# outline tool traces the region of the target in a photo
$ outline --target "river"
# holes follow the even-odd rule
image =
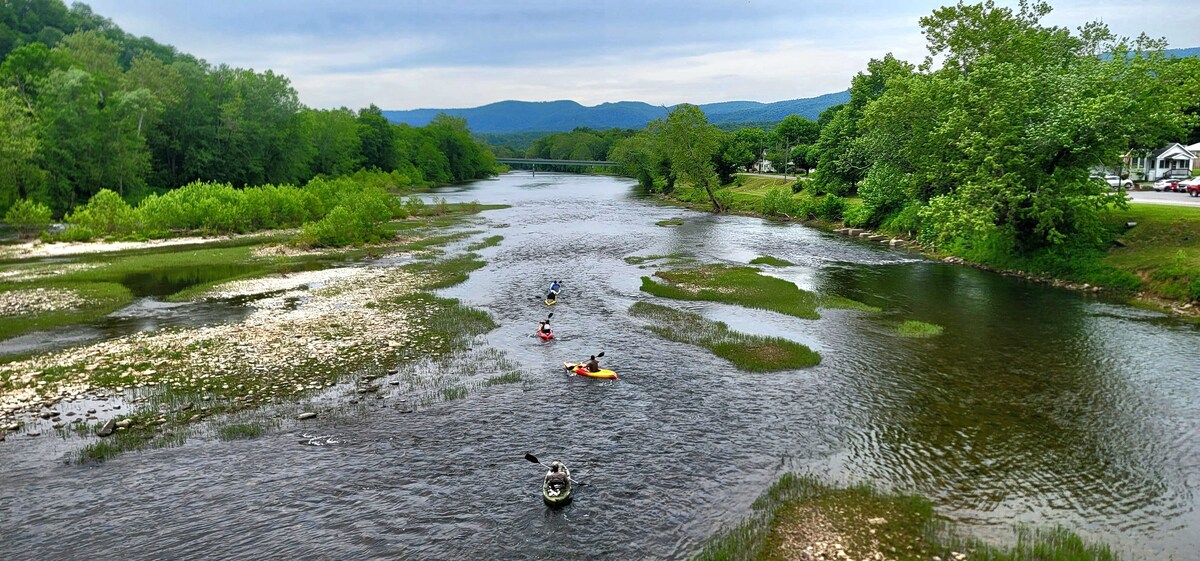
[[[610,177],[516,173],[440,191],[448,200],[511,204],[512,208],[485,213],[502,242],[481,252],[489,264],[443,294],[489,312],[500,326],[476,342],[502,350],[525,372],[524,384],[495,386],[406,414],[387,409],[232,442],[196,439],[180,447],[132,453],[92,467],[21,458],[30,440],[0,443],[0,558],[337,559],[680,559],[696,552],[709,536],[746,516],[754,499],[785,471],[809,472],[833,483],[863,481],[929,496],[940,514],[997,543],[1009,539],[1013,522],[1066,526],[1137,559],[1193,559],[1200,548],[1200,382],[1200,327],[1119,303],[953,265],[795,225],[737,216],[717,216],[664,206],[640,196],[630,182]],[[810,290],[853,298],[884,309],[882,313],[821,309],[822,319],[807,320],[713,303],[662,301],[639,291],[640,277],[655,270],[624,262],[624,257],[688,253],[701,262],[743,263],[765,253],[797,264],[769,271]],[[822,353],[820,366],[773,374],[744,374],[702,349],[659,339],[626,312],[638,300],[652,300],[726,322],[737,331],[792,338]],[[521,459],[526,452],[565,462],[586,485],[568,508],[550,512],[539,500],[540,468]],[[563,376],[559,364],[600,352],[622,379],[611,382]],[[547,343],[529,335],[548,310],[539,297],[555,278],[565,285],[553,322],[558,338]],[[944,334],[927,340],[898,337],[893,326],[908,318],[944,325]],[[308,446],[301,432],[334,436],[335,445]],[[683,217],[683,226],[655,226],[655,222]]]

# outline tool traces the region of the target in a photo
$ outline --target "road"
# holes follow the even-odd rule
[[[1128,194],[1131,202],[1141,203],[1185,206],[1200,207],[1200,197],[1192,197],[1185,193],[1144,191],[1130,191]]]

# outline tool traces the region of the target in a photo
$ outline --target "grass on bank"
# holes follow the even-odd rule
[[[666,283],[656,282],[651,277],[643,277],[641,290],[660,297],[680,300],[713,301],[772,311],[805,319],[819,319],[818,306],[869,311],[880,310],[855,301],[835,296],[822,296],[800,289],[792,282],[760,274],[758,269],[751,267],[732,267],[721,265],[703,265],[689,268],[659,271],[654,274]]]
[[[1026,528],[1016,528],[1016,546],[997,547],[960,537],[953,526],[935,519],[931,503],[919,497],[883,492],[866,485],[835,487],[823,484],[815,478],[787,473],[754,502],[752,514],[735,527],[712,537],[693,559],[697,561],[737,560],[758,561],[804,558],[806,547],[812,547],[817,554],[825,552],[828,558],[839,558],[833,544],[839,544],[849,559],[885,558],[900,561],[923,561],[936,557],[952,561],[956,552],[972,561],[1116,561],[1116,557],[1107,546],[1086,543],[1076,535],[1064,529],[1037,530]]]
[[[939,325],[913,320],[906,320],[897,327],[897,331],[899,335],[906,337],[918,338],[933,337],[939,335],[943,332],[943,327]]]
[[[767,372],[808,367],[819,364],[821,356],[804,345],[786,339],[751,335],[731,330],[726,323],[709,320],[699,315],[645,302],[637,302],[630,309],[630,314],[650,321],[649,330],[666,339],[707,348],[716,355],[732,363],[740,370],[752,372]]]
[[[786,260],[767,255],[763,255],[755,258],[748,263],[753,264],[760,264],[779,267],[795,265],[794,264]]]

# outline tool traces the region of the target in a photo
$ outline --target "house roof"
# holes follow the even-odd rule
[[[1172,154],[1169,156],[1173,156],[1177,155],[1182,157],[1176,158],[1167,158],[1170,159],[1196,159],[1195,153],[1186,148],[1179,143],[1174,143],[1155,151],[1150,154],[1150,158],[1156,160],[1169,152],[1178,148],[1178,154]]]

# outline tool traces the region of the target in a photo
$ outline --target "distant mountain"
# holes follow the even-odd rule
[[[546,102],[503,101],[473,108],[445,109],[421,109],[402,111],[383,111],[384,115],[392,122],[424,127],[438,112],[466,118],[472,131],[481,134],[498,134],[539,131],[567,131],[579,127],[641,129],[652,120],[665,117],[671,108],[639,102],[624,101],[587,107],[572,100]],[[810,98],[767,103],[748,101],[733,101],[700,105],[712,123],[776,122],[791,114],[797,114],[815,120],[823,109],[845,102],[850,98],[847,91]]]

